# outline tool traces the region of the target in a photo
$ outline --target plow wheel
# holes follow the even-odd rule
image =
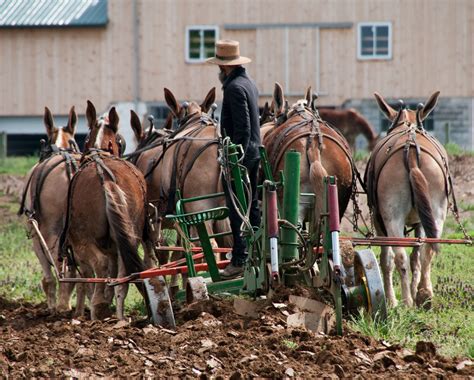
[[[387,316],[387,311],[386,302],[383,284],[377,260],[371,248],[356,252],[354,259],[354,286],[348,303],[352,305],[351,309],[356,309],[360,307],[364,307],[373,319],[385,320]]]

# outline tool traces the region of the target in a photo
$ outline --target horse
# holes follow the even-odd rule
[[[364,135],[368,142],[368,150],[372,151],[379,138],[370,124],[358,111],[352,108],[350,109],[338,109],[318,108],[319,116],[325,121],[339,130],[343,134],[352,150],[352,151],[356,152],[356,137],[360,134]]]
[[[414,227],[416,237],[440,238],[442,232],[448,206],[448,196],[452,191],[446,151],[440,143],[423,128],[422,122],[436,106],[440,92],[434,92],[424,106],[420,104],[417,111],[401,108],[397,113],[378,93],[374,94],[379,108],[392,123],[387,135],[377,143],[370,157],[365,174],[369,206],[373,212],[376,231],[378,235],[396,237],[405,237],[406,227]],[[401,277],[402,299],[405,305],[412,306],[414,299],[419,306],[430,307],[433,293],[430,275],[432,258],[435,253],[439,253],[439,245],[424,243],[420,249],[414,249],[410,258],[410,267],[405,250],[401,247],[382,247],[381,262],[386,297],[391,305],[397,305],[392,280],[395,264]],[[411,285],[409,281],[409,268],[412,272]]]
[[[73,260],[79,264],[80,272],[83,277],[89,278],[95,275],[101,278],[123,276],[144,270],[144,265],[138,254],[138,247],[144,238],[146,195],[146,184],[142,173],[132,164],[120,158],[121,152],[121,137],[118,133],[119,119],[115,107],[110,108],[109,114],[98,119],[94,105],[88,100],[86,114],[89,130],[80,167],[72,180],[69,191],[67,222],[62,238],[62,247],[71,251]],[[97,283],[94,288],[91,303],[91,319],[101,319],[110,314],[109,306],[113,296],[112,290],[103,283]],[[128,289],[128,285],[115,286],[116,312],[118,319],[124,319],[124,302]],[[78,299],[78,311],[83,314],[84,304],[84,297]],[[143,295],[142,285],[137,286]]]
[[[65,283],[59,283],[59,290],[58,299],[56,299],[56,280],[52,270],[53,266],[60,271],[62,261],[59,254],[58,238],[62,231],[65,220],[64,216],[67,208],[67,195],[69,184],[73,175],[77,171],[80,153],[74,138],[76,127],[77,117],[74,106],[70,110],[67,125],[59,128],[55,126],[53,115],[49,109],[45,106],[44,121],[47,137],[47,142],[43,142],[41,149],[39,162],[32,168],[27,178],[27,182],[23,192],[20,208],[17,215],[26,215],[30,223],[36,223],[47,247],[41,245],[41,240],[31,224],[29,233],[33,241],[33,249],[41,265],[43,274],[42,287],[47,299],[48,309],[52,312],[56,311],[61,312],[71,310],[70,300],[74,285]],[[67,276],[74,276],[74,272],[69,272]]]
[[[313,212],[315,226],[319,222],[322,210],[323,178],[329,175],[337,177],[340,219],[342,219],[355,185],[356,180],[350,147],[344,137],[320,118],[315,109],[310,86],[306,92],[306,98],[299,101],[286,111],[283,91],[280,84],[275,83],[273,98],[276,121],[264,124],[261,128],[263,143],[267,150],[269,161],[275,176],[283,167],[284,163],[283,156],[286,151],[295,150],[301,153],[300,179],[302,192],[311,192],[315,194],[315,207],[313,211],[306,207],[301,210],[299,218],[303,222],[309,220],[310,212]]]
[[[174,228],[174,225],[164,218],[166,214],[175,213],[176,195],[178,189],[183,199],[215,193],[223,191],[221,180],[221,170],[218,160],[219,132],[217,123],[208,113],[215,99],[215,87],[210,90],[201,104],[192,101],[179,105],[174,95],[169,89],[165,88],[164,95],[172,116],[178,123],[178,129],[165,136],[159,136],[148,145],[144,142],[150,134],[145,133],[137,115],[132,112],[131,119],[131,124],[136,140],[140,142],[137,150],[138,154],[134,158],[135,165],[144,173],[148,189],[148,201],[156,207],[157,212],[154,231],[159,231],[163,228]],[[224,198],[212,198],[186,204],[186,212],[196,212],[225,205]],[[225,221],[205,222],[209,233],[213,231],[229,231],[229,222]],[[160,265],[167,262],[167,253],[159,257]],[[221,239],[221,245],[230,246],[229,238]],[[168,118],[165,126],[170,127],[171,122]],[[151,243],[145,250],[152,250]],[[178,257],[179,253],[173,255],[174,260]],[[172,285],[176,285],[175,278]]]

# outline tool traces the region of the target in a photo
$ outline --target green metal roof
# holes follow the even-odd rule
[[[57,27],[91,27],[104,26],[108,23],[107,0],[0,0],[0,28],[34,28]]]

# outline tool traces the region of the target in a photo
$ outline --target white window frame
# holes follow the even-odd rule
[[[190,30],[199,30],[202,32],[205,30],[214,30],[216,42],[219,38],[219,27],[215,25],[191,25],[186,27],[185,38],[185,61],[188,63],[200,63],[205,62],[207,58],[203,58],[204,52],[204,45],[201,39],[200,58],[190,58],[189,43],[189,36]]]
[[[358,23],[357,34],[357,58],[360,60],[388,60],[392,59],[392,22],[364,22],[362,23]],[[388,54],[374,54],[370,56],[366,55],[362,55],[362,40],[361,42],[362,34],[362,27],[366,27],[369,26],[375,27],[384,26],[388,27]],[[375,46],[374,49],[375,52]]]

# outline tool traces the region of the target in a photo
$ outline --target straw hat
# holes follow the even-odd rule
[[[216,52],[215,57],[208,59],[207,62],[208,63],[220,65],[239,65],[251,62],[251,59],[246,57],[240,56],[239,42],[232,40],[220,40],[216,42]]]

